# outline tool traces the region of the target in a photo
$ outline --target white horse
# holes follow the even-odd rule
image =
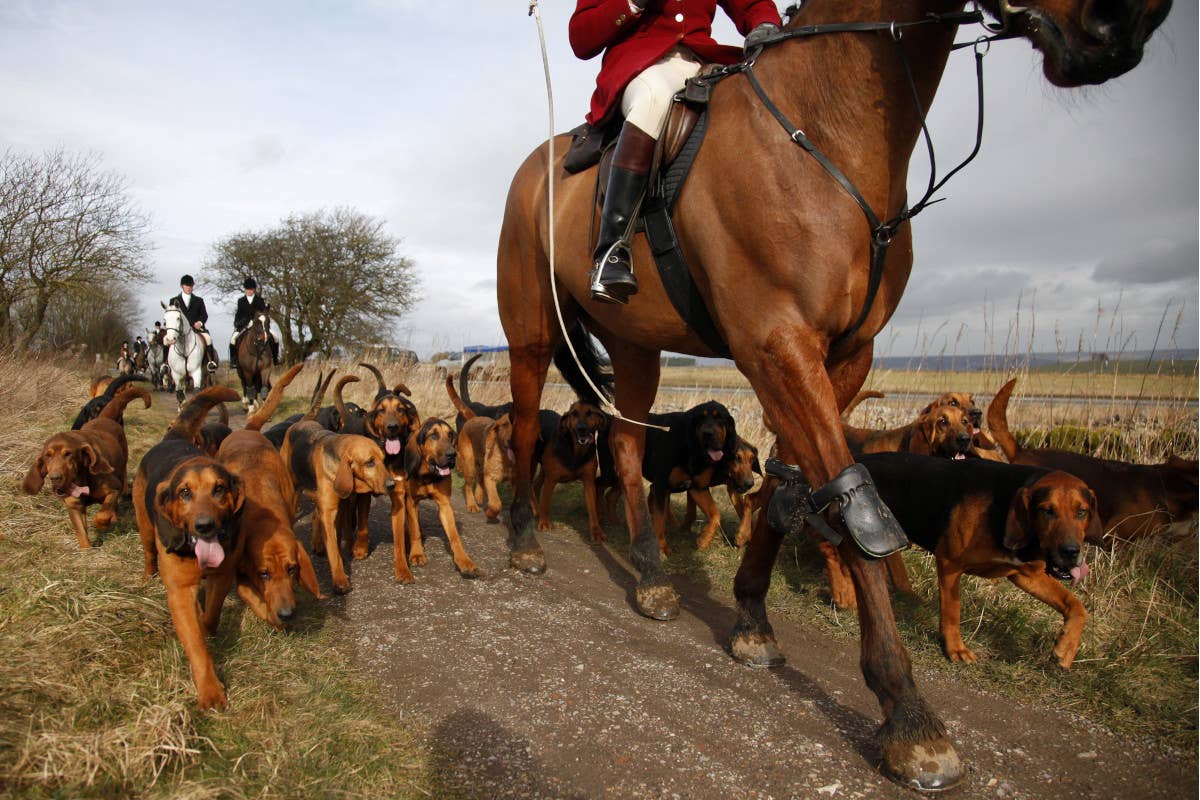
[[[163,310],[165,332],[163,342],[168,348],[168,357],[167,361],[175,387],[175,394],[181,408],[184,400],[185,378],[191,377],[193,392],[203,388],[203,367],[205,352],[205,345],[200,335],[188,324],[179,308],[162,304]]]
[[[153,388],[157,390],[166,389],[166,374],[167,367],[163,358],[162,343],[154,334],[147,330],[147,340],[148,344],[147,357],[147,368]]]

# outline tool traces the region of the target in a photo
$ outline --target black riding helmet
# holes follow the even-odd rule
[[[181,277],[180,284],[181,286],[185,286],[194,287],[194,280],[190,274],[186,274]]]
[[[243,282],[243,289],[257,289],[258,285],[256,281],[253,277],[246,277]]]

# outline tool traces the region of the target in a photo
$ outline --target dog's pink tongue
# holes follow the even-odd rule
[[[198,539],[194,545],[194,549],[197,561],[202,568],[218,568],[224,560],[225,554],[221,544],[215,540],[208,540]]]
[[[451,469],[448,467],[441,467],[437,467],[437,471],[440,476],[449,476],[451,473]]]
[[[720,461],[723,457],[723,450],[708,450],[707,452],[711,460],[714,462]]]
[[[966,458],[965,454],[961,453],[958,453],[954,455],[953,460],[965,460]]]
[[[397,438],[395,439],[385,439],[385,452],[389,455],[398,455],[401,451],[401,441]]]
[[[1073,584],[1076,584],[1083,580],[1089,574],[1089,568],[1085,560],[1081,560],[1080,564],[1070,570]]]
[[[78,498],[82,496],[90,496],[90,488],[86,486],[82,486],[72,485],[69,492],[72,497]]]

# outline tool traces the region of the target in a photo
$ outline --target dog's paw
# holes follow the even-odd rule
[[[426,555],[422,552],[415,552],[409,555],[409,564],[412,566],[418,566],[418,567],[426,565],[428,561]]]
[[[947,645],[945,649],[948,660],[971,664],[976,663],[977,659],[974,653],[962,643],[955,646]]]

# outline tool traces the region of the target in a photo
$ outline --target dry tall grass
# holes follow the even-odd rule
[[[16,487],[47,435],[67,427],[86,397],[87,373],[82,365],[25,360],[0,352],[0,418],[10,423],[0,427],[0,722],[0,795],[31,797],[175,797],[426,796],[426,759],[411,730],[399,731],[340,652],[322,605],[304,598],[292,634],[271,631],[233,597],[227,601],[219,633],[209,643],[230,694],[230,710],[220,714],[199,713],[187,664],[173,631],[161,582],[142,583],[140,546],[128,501],[101,548],[80,551],[60,501],[44,496],[30,498],[17,494]],[[139,404],[126,413],[132,472],[143,452],[160,438],[173,413],[174,401],[160,394],[155,408],[143,411]]]

